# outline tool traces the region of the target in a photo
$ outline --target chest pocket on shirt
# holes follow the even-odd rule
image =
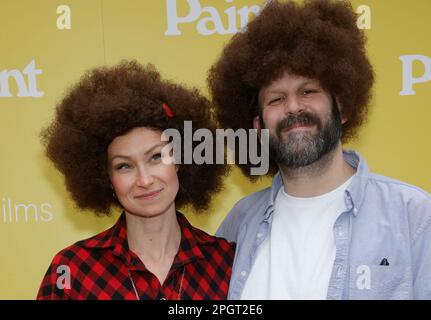
[[[392,265],[388,266],[376,265],[368,265],[365,264],[352,266],[350,273],[350,294],[349,299],[409,299],[410,273],[407,266],[402,266]]]

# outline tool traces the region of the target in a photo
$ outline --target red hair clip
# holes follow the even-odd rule
[[[167,116],[171,118],[175,115],[174,114],[171,108],[165,103],[164,104],[163,102],[162,107],[165,111]]]

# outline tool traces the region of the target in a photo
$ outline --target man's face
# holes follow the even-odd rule
[[[339,144],[341,136],[341,123],[340,114],[336,104],[329,93],[325,91],[317,80],[295,75],[285,72],[281,77],[259,91],[260,116],[254,118],[254,127],[258,130],[262,128],[269,129],[269,150],[271,159],[288,168],[300,168],[311,164],[332,150]]]

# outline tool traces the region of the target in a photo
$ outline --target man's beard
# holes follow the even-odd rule
[[[324,126],[322,122],[315,114],[307,112],[289,116],[278,123],[275,134],[270,134],[269,139],[269,150],[270,158],[280,165],[292,169],[298,169],[312,164],[336,148],[341,138],[342,132],[342,127],[340,114],[334,98],[332,111]],[[283,129],[298,125],[316,125],[317,133],[314,134],[306,131],[282,133]]]

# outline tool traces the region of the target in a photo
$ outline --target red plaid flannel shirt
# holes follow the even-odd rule
[[[235,245],[228,242],[224,239],[211,236],[200,230],[193,227],[182,214],[178,212],[177,217],[182,233],[180,247],[165,281],[162,286],[154,275],[146,269],[144,263],[128,247],[125,217],[123,213],[117,223],[109,229],[95,236],[77,243],[64,249],[55,256],[43,280],[36,299],[137,299],[133,286],[134,283],[140,299],[226,299],[230,280],[235,249]]]

